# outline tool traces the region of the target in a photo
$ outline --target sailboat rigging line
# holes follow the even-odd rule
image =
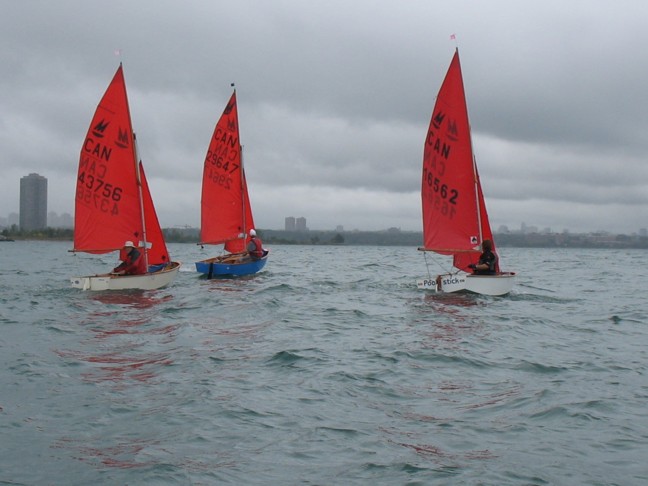
[[[428,278],[431,280],[432,277],[430,272],[429,265],[427,259],[427,257],[426,252],[423,252],[425,262],[426,266],[427,274],[428,274]]]
[[[462,271],[459,269],[446,269],[440,261],[436,259],[433,259],[433,260],[441,270],[442,273],[446,273],[450,275],[455,275],[460,273]],[[431,275],[429,265],[427,258],[427,252],[423,252],[424,257],[426,265],[426,269],[428,274],[428,276],[431,280]]]

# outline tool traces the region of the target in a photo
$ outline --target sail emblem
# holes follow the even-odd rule
[[[442,124],[445,117],[445,114],[440,111],[433,117],[432,122],[432,126],[433,124],[434,128],[439,129]]]
[[[450,140],[455,141],[459,140],[458,139],[458,133],[456,121],[457,120],[451,119],[448,120],[447,129],[447,136]]]
[[[236,132],[237,130],[236,122],[233,120],[229,120],[227,124],[227,127],[229,131]]]
[[[227,104],[225,109],[224,112],[225,115],[229,115],[234,107],[235,107],[236,102],[232,100],[231,102]]]
[[[128,130],[123,130],[123,132],[121,126],[118,131],[118,138],[115,142],[115,143],[118,147],[123,148],[125,149],[129,147],[129,139]]]
[[[109,123],[110,122],[105,122],[103,118],[102,120],[97,123],[93,128],[92,131],[93,135],[101,139],[104,135],[104,130],[108,127]]]

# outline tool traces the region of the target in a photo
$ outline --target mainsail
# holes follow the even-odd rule
[[[142,238],[143,230],[139,189],[137,184],[134,139],[122,66],[120,65],[95,112],[80,153],[75,202],[74,250],[92,253],[105,253],[117,250],[128,240],[137,241]]]
[[[239,135],[238,113],[236,99],[236,91],[234,91],[223,113],[215,127],[204,162],[201,205],[201,232],[200,239],[202,244],[216,244],[225,243],[225,250],[234,253],[245,251],[245,236],[254,225],[242,162],[242,153]]]

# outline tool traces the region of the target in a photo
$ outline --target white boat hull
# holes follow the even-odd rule
[[[71,278],[72,287],[84,290],[95,291],[118,290],[153,290],[162,288],[172,283],[179,271],[180,263],[176,262],[171,262],[168,267],[156,272],[139,275],[133,275],[121,276],[106,274]]]
[[[505,272],[497,275],[476,275],[460,273],[456,274],[444,274],[431,279],[422,279],[417,281],[417,287],[421,289],[447,293],[462,291],[466,291],[484,295],[490,295],[494,296],[505,295],[511,291],[514,283],[515,273],[511,272]]]

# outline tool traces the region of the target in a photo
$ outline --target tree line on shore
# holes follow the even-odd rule
[[[348,232],[338,231],[315,230],[301,231],[267,230],[257,229],[258,234],[267,245],[275,244],[292,245],[365,245],[388,246],[408,246],[417,247],[422,246],[423,237],[421,232],[411,232],[394,229],[382,231],[352,231]],[[633,248],[648,249],[648,236],[601,233],[564,233],[503,233],[494,235],[495,243],[501,247],[541,247],[560,248],[564,247],[591,248]],[[73,230],[69,228],[47,228],[36,230],[21,230],[15,224],[11,227],[3,229],[0,233],[6,240],[73,240]],[[167,243],[197,243],[199,239],[199,230],[195,228],[167,228],[163,230]]]

